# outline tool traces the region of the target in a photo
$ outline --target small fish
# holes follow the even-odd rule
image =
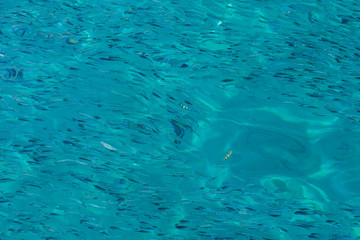
[[[66,42],[69,44],[75,44],[79,42],[77,39],[69,38],[68,38]]]
[[[27,28],[20,26],[15,26],[12,28],[12,32],[16,35],[20,37],[23,37],[27,31]]]
[[[19,79],[23,77],[23,73],[22,70],[12,69],[6,69],[5,72],[5,74],[3,75],[5,79],[17,79],[17,78]]]
[[[232,154],[232,150],[230,150],[227,155],[223,158],[223,161],[228,159],[231,155]]]
[[[179,123],[176,121],[172,119],[171,118],[170,123],[173,125],[175,134],[179,137],[182,138],[183,138],[185,133],[184,129],[180,126],[179,127]]]
[[[134,9],[132,8],[127,9],[124,13],[127,14],[133,14],[134,13]]]
[[[182,104],[179,104],[182,108],[188,110],[192,110],[190,108]]]
[[[100,141],[100,144],[105,148],[111,151],[116,151],[118,150],[109,144],[102,141]]]

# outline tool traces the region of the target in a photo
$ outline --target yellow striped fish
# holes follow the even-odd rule
[[[232,152],[232,151],[231,149],[225,157],[224,157],[222,161],[226,160],[231,156]]]
[[[182,104],[179,104],[183,109],[190,110],[190,108]]]

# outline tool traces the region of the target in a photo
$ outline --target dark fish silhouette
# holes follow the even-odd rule
[[[23,77],[23,71],[21,70],[16,69],[12,68],[10,69],[5,69],[3,76],[2,74],[1,77],[4,80],[18,79],[22,79]]]

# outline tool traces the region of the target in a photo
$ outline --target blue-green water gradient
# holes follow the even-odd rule
[[[1,0],[0,6],[0,240],[32,239],[191,240],[225,240],[360,239],[360,109],[360,44],[360,4],[356,1],[275,0],[271,1],[215,0],[108,0]]]

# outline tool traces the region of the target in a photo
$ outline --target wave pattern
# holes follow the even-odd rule
[[[231,1],[207,0],[192,1],[144,0],[140,1],[118,0],[103,1],[93,0],[38,0],[18,1],[2,0],[0,4],[0,109],[0,206],[0,239],[228,239],[360,239],[359,215],[360,183],[358,158],[360,153],[359,37],[360,5],[355,1]]]

